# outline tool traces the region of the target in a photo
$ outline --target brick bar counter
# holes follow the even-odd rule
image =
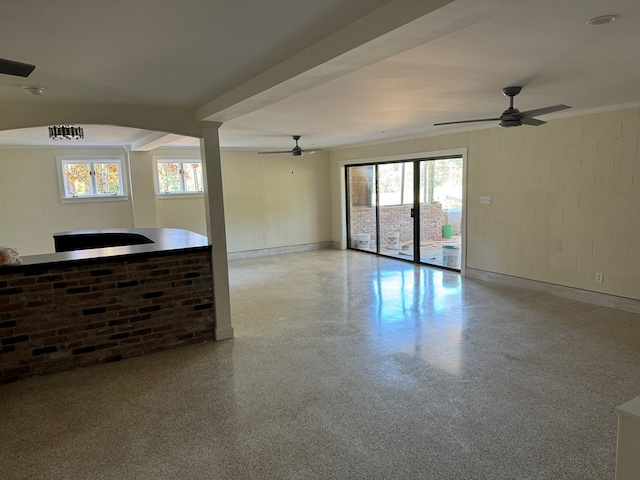
[[[211,249],[205,237],[189,231],[174,229],[112,229],[71,232],[55,235],[66,237],[85,235],[99,237],[101,233],[146,237],[150,243],[79,250],[23,257],[23,265],[0,267],[0,384],[32,376],[52,373],[101,362],[110,362],[181,346],[214,339],[214,325],[211,259]]]

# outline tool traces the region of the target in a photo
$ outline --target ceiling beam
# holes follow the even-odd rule
[[[131,149],[133,151],[141,151],[146,152],[155,149],[184,138],[184,135],[168,134],[159,132],[155,132],[132,144]]]
[[[259,95],[270,89],[379,37],[416,19],[428,14],[453,1],[454,0],[393,0],[378,9],[273,67],[215,99],[197,110],[195,117],[199,120],[228,121],[269,105],[285,98],[287,92],[283,91],[266,95]],[[314,85],[328,81],[327,75],[316,76]],[[349,73],[347,69],[332,72],[335,77]],[[363,65],[353,65],[352,70],[360,69]],[[308,78],[305,87],[310,88]]]

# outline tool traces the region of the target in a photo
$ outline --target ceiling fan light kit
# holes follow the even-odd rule
[[[537,126],[547,123],[534,117],[567,109],[572,107],[566,105],[560,104],[522,112],[513,106],[513,98],[522,91],[522,86],[510,86],[502,88],[502,93],[510,99],[509,108],[504,111],[500,117],[458,121],[435,123],[434,126],[493,121],[500,121],[499,125],[504,128],[517,127],[522,125]]]

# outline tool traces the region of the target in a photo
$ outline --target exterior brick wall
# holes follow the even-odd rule
[[[383,240],[382,246],[384,246],[387,236],[396,232],[400,232],[400,244],[413,242],[413,219],[410,214],[412,205],[394,205],[380,207],[380,214],[381,236]],[[446,224],[448,216],[442,209],[442,205],[438,203],[432,204],[420,204],[420,223],[421,227],[420,240],[438,239],[442,237],[442,225]],[[371,233],[371,244],[374,245],[376,240],[376,230],[375,207],[361,206],[352,206],[350,210],[350,220],[352,241],[350,245],[354,245],[356,235],[360,233]]]
[[[6,383],[31,376],[52,373],[101,362],[109,362],[203,341],[214,338],[214,323],[210,249],[205,247],[182,251],[86,261],[0,268],[0,383]]]

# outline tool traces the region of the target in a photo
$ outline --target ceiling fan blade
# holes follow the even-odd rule
[[[301,137],[302,136],[298,135],[293,135],[292,137],[295,142],[295,147],[290,150],[280,151],[276,151],[256,152],[259,154],[289,154],[295,157],[300,156],[304,154],[313,154],[323,149],[317,149],[309,150],[303,149],[297,144]]]
[[[523,125],[524,124],[532,126],[538,126],[548,123],[546,122],[535,118],[529,117],[523,117],[521,120]]]
[[[522,112],[520,113],[525,117],[533,117],[564,110],[572,107],[562,104],[561,104],[535,109]]]
[[[435,123],[434,126],[446,125],[457,124],[467,123],[478,122],[493,121],[497,121],[501,120],[499,116],[498,118],[491,118],[479,119],[469,120],[459,121],[447,122]]]
[[[0,73],[5,74],[24,77],[28,77],[32,72],[35,68],[35,65],[28,64],[10,60],[0,58]]]

